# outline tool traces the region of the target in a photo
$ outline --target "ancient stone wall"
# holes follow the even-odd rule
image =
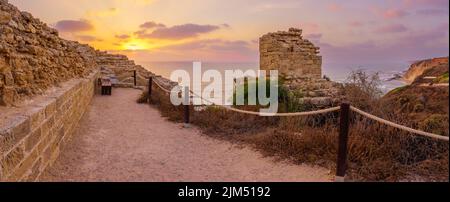
[[[99,72],[94,72],[86,78],[75,79],[62,83],[61,87],[49,89],[43,95],[34,97],[32,101],[23,106],[13,108],[5,107],[0,107],[0,181],[36,181],[46,168],[50,166],[58,156],[60,152],[74,133],[79,121],[88,107],[96,90],[96,81],[99,76]]]
[[[96,58],[96,62],[101,69],[106,70],[105,73],[110,72],[116,76],[120,83],[115,86],[122,87],[130,87],[134,86],[134,75],[133,71],[137,71],[137,86],[148,86],[148,79],[150,76],[154,76],[154,74],[150,72],[140,65],[136,65],[133,60],[129,60],[127,56],[118,54],[111,54],[104,52],[98,51]]]
[[[7,106],[14,105],[34,95],[40,94],[48,88],[73,78],[81,78],[86,76],[96,68],[95,60],[96,52],[92,47],[59,38],[57,30],[49,27],[38,19],[34,18],[30,13],[20,11],[6,0],[0,0],[0,105]]]
[[[281,31],[273,33],[268,33],[260,38],[260,70],[278,70],[280,75],[283,77],[299,77],[320,78],[322,73],[321,69],[322,63],[322,57],[318,55],[320,49],[308,40],[302,38],[302,30],[293,28],[290,28],[288,32],[284,31]]]

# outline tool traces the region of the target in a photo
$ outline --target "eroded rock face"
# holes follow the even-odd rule
[[[273,33],[268,33],[260,38],[260,70],[278,70],[281,77],[306,77],[320,79],[322,72],[321,68],[322,64],[322,58],[319,54],[319,47],[313,46],[315,45],[308,40],[302,38],[302,30],[294,28],[288,30],[290,31],[281,31]]]
[[[447,65],[448,68],[448,57],[442,57],[440,58],[435,58],[426,60],[422,60],[412,64],[410,68],[405,74],[403,77],[406,82],[411,83],[413,82],[426,71],[431,69],[437,66],[443,65]]]
[[[12,105],[17,102],[26,97],[41,93],[49,87],[72,78],[87,76],[96,66],[95,59],[96,51],[91,47],[59,38],[56,30],[48,26],[28,13],[19,11],[16,7],[4,0],[0,0],[0,105]]]

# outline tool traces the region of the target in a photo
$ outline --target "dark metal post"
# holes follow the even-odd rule
[[[346,173],[347,165],[347,149],[349,128],[350,114],[350,104],[346,103],[341,103],[340,120],[339,141],[338,155],[337,160],[337,169],[335,181],[338,182],[344,182]]]
[[[148,96],[149,102],[151,102],[152,88],[153,81],[153,77],[151,76],[149,77],[148,90]]]
[[[134,86],[137,86],[137,73],[135,69],[133,73],[134,75]]]

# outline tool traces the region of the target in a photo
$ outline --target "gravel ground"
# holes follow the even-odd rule
[[[71,142],[61,153],[55,164],[42,175],[41,181],[118,181],[122,182],[127,181],[200,182],[205,181],[209,182],[224,181],[228,182],[241,181],[328,181],[332,180],[329,170],[319,167],[314,167],[307,165],[297,165],[287,162],[276,161],[272,158],[264,157],[258,152],[247,147],[216,139],[204,135],[196,128],[183,128],[181,124],[172,123],[161,117],[159,111],[148,105],[139,104],[135,102],[141,91],[133,89],[113,89],[113,96],[96,96],[91,104],[91,106],[82,119],[79,127]]]

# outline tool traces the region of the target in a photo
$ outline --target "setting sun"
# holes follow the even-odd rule
[[[122,49],[125,50],[130,50],[134,51],[139,50],[145,50],[149,49],[149,47],[146,42],[145,42],[138,40],[132,40],[128,42],[127,42],[122,45]]]

